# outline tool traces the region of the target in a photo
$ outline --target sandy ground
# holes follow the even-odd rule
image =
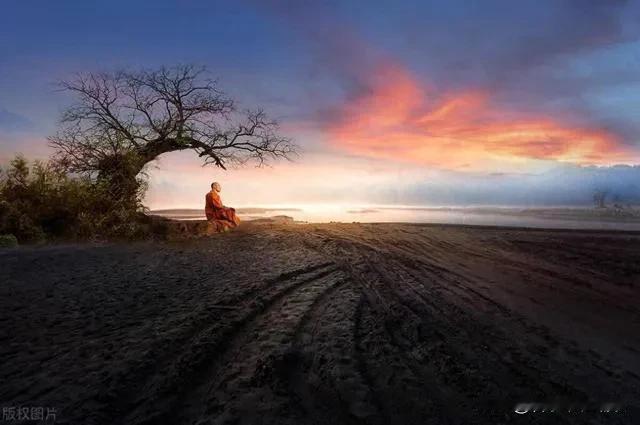
[[[328,224],[324,225],[243,225],[235,232],[184,242],[24,248],[0,252],[1,283],[0,288],[0,406],[55,406],[58,423],[85,424],[428,424],[573,423],[640,424],[635,407],[640,399],[640,238],[639,234],[398,224]],[[518,402],[558,403],[556,413],[513,413]],[[619,413],[596,412],[605,402],[615,402]]]

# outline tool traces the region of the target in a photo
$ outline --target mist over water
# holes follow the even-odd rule
[[[495,206],[491,207],[452,207],[388,206],[361,206],[308,204],[304,205],[270,206],[266,207],[238,207],[237,212],[244,221],[285,215],[298,222],[319,223],[333,222],[388,223],[392,222],[411,223],[433,223],[467,225],[527,227],[538,228],[622,230],[633,230],[640,231],[640,208],[630,208],[621,210],[567,207],[543,208],[524,208]],[[195,209],[152,210],[152,213],[179,220],[205,220],[203,211]]]

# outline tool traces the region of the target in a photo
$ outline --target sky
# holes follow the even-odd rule
[[[226,171],[202,165],[195,154],[187,152],[164,154],[148,171],[150,186],[145,203],[152,208],[199,207],[211,181],[222,182],[224,203],[239,206],[314,203],[377,205],[589,205],[595,190],[606,190],[625,202],[640,203],[640,1],[595,0],[477,1],[201,1],[197,0],[92,2],[71,0],[54,2],[33,0],[0,4],[0,164],[19,152],[31,158],[45,158],[51,153],[46,138],[55,133],[62,110],[73,101],[68,94],[58,91],[55,83],[79,72],[151,68],[181,64],[205,65],[226,92],[244,108],[261,107],[281,123],[281,133],[297,141],[302,154],[292,162],[281,161],[264,168],[248,167]]]

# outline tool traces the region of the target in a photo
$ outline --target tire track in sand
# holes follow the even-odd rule
[[[245,293],[240,304],[230,305],[221,316],[217,308],[211,318],[211,323],[196,330],[190,339],[174,358],[165,359],[165,368],[162,373],[152,375],[138,392],[144,396],[127,405],[128,409],[119,410],[117,415],[104,423],[182,423],[182,403],[193,393],[197,393],[206,382],[211,370],[216,368],[233,345],[233,341],[250,330],[252,322],[269,310],[281,300],[298,289],[322,280],[337,273],[331,262],[327,262],[284,273],[267,280],[266,284]]]
[[[290,397],[304,417],[313,418],[313,423],[326,424],[342,423],[347,424],[379,424],[386,416],[379,399],[371,382],[371,378],[362,360],[363,356],[358,327],[362,297],[362,290],[350,280],[324,293],[312,304],[298,324],[290,351],[293,355],[287,373]]]
[[[413,311],[411,319],[401,315],[407,308],[404,301],[374,265],[375,260],[364,254],[374,247],[368,244],[361,244],[351,236],[344,238],[332,235],[331,241],[317,244],[316,240],[323,240],[322,234],[313,234],[305,242],[306,246],[322,253],[332,259],[363,291],[363,301],[359,306],[359,325],[358,331],[362,354],[361,358],[362,368],[370,376],[369,383],[370,390],[380,402],[379,410],[383,415],[385,423],[412,423],[421,424],[467,423],[468,418],[461,407],[468,406],[469,401],[450,391],[449,387],[440,385],[437,371],[431,370],[415,352],[415,323],[420,319]],[[363,342],[366,334],[366,348]],[[384,259],[380,259],[380,263],[384,264]]]
[[[507,349],[515,359],[522,359],[504,341],[482,341],[482,335],[496,337],[490,330],[473,322],[466,324],[464,319],[473,320],[470,316],[445,299],[439,294],[429,290],[430,286],[425,286],[424,276],[419,280],[407,263],[394,261],[394,254],[359,242],[350,237],[335,244],[336,258],[351,258],[348,269],[362,278],[364,286],[373,289],[369,291],[371,304],[377,311],[374,318],[381,319],[383,326],[389,319],[396,322],[393,326],[385,326],[388,336],[416,377],[423,378],[423,387],[427,389],[440,385],[444,391],[432,393],[440,406],[448,410],[444,420],[433,423],[483,423],[474,418],[492,416],[498,421],[513,406],[493,405],[493,408],[478,410],[478,406],[483,405],[493,399],[509,401],[498,383],[503,379],[507,379],[507,385],[515,378],[523,388],[536,391],[540,397],[562,390],[576,397],[585,397],[584,393],[561,377],[563,384],[549,376],[542,382],[536,378],[541,371],[521,364],[517,370],[513,361],[505,362],[499,350]],[[553,423],[574,423],[571,417],[548,418]],[[450,284],[477,292],[458,281],[452,282],[440,273],[440,277]],[[461,411],[474,412],[470,415],[456,415],[454,411],[456,404]],[[480,348],[488,359],[472,353]],[[460,368],[461,364],[471,369],[471,373]],[[498,304],[500,313],[505,314],[504,307]],[[492,390],[488,392],[487,384],[493,384]],[[481,333],[474,336],[472,330]],[[479,403],[478,396],[485,401]],[[475,294],[478,299],[487,300]],[[448,272],[445,267],[440,272]],[[455,317],[460,313],[465,317]],[[454,308],[449,310],[444,305]]]
[[[172,368],[172,364],[185,354],[185,349],[193,350],[192,344],[214,331],[215,323],[221,320],[229,321],[228,325],[243,318],[238,313],[246,313],[245,308],[250,307],[259,307],[261,302],[261,293],[266,291],[268,297],[269,286],[286,283],[313,272],[321,270],[331,266],[332,262],[322,262],[306,266],[295,270],[289,271],[253,284],[247,284],[245,288],[236,293],[232,291],[214,304],[206,303],[195,306],[193,313],[194,320],[189,325],[182,334],[173,339],[169,347],[164,341],[160,341],[147,353],[148,361],[144,362],[145,366],[138,368],[131,373],[127,371],[126,376],[117,381],[123,383],[121,387],[110,393],[103,400],[107,406],[103,411],[96,412],[96,416],[102,418],[101,423],[110,424],[119,417],[125,416],[142,404],[147,403],[147,397],[140,399],[139,394],[146,394],[146,389],[158,386],[157,379]],[[162,385],[169,386],[168,382]]]
[[[305,285],[298,286],[265,309],[250,322],[229,343],[227,349],[215,366],[206,371],[206,380],[194,391],[184,398],[180,420],[184,422],[186,418],[205,420],[210,423],[300,423],[301,418],[291,406],[289,393],[287,389],[287,376],[290,364],[294,361],[296,354],[291,349],[298,325],[314,303],[326,293],[345,283],[342,274],[334,270],[320,279],[309,280]]]

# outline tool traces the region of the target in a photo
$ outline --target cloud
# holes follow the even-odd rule
[[[553,1],[546,5],[545,15],[541,17],[534,15],[531,20],[530,25],[524,26],[515,32],[515,42],[504,51],[499,64],[503,71],[500,76],[520,70],[529,70],[536,66],[550,62],[559,57],[566,55],[573,55],[597,49],[628,40],[624,30],[622,16],[629,1],[625,0],[602,1],[596,0],[570,0],[568,1]]]
[[[491,93],[481,90],[474,91],[452,92],[423,85],[407,70],[395,63],[381,63],[366,76],[362,76],[368,88],[326,114],[324,118],[329,141],[338,148],[361,155],[405,161],[453,169],[482,169],[495,162],[534,159],[586,164],[635,163],[640,157],[638,153],[623,145],[617,135],[604,129],[572,125],[557,116],[547,116],[502,108],[491,100]]]
[[[31,130],[34,126],[32,122],[27,118],[21,115],[12,112],[5,109],[0,109],[0,129],[9,132],[15,132]]]
[[[285,27],[297,42],[303,45],[301,54],[307,60],[304,85],[312,85],[319,80],[323,83],[324,94],[332,93],[332,85],[336,85],[346,93],[356,93],[367,89],[366,82],[362,80],[362,74],[387,54],[358,33],[357,25],[341,16],[339,3],[334,1],[320,2],[285,0],[255,1],[256,6],[265,11]],[[317,95],[313,100],[315,104],[322,101]]]
[[[474,157],[462,158],[474,149],[496,161],[506,157],[569,161],[579,163],[608,164],[614,161],[630,162],[635,160],[634,153],[620,152],[622,144],[637,145],[635,126],[625,114],[616,114],[585,99],[587,93],[602,95],[609,88],[638,81],[638,68],[627,53],[615,62],[593,55],[637,39],[640,27],[629,19],[638,8],[627,1],[567,1],[545,0],[535,3],[489,1],[473,4],[434,0],[429,2],[409,5],[393,4],[368,8],[357,14],[347,7],[331,2],[315,4],[304,2],[270,1],[268,8],[309,49],[311,80],[331,78],[342,88],[347,107],[321,105],[323,93],[316,94],[305,108],[319,107],[315,119],[334,121],[342,113],[361,116],[366,111],[354,112],[357,106],[384,97],[382,84],[371,75],[393,66],[412,71],[411,82],[430,104],[412,109],[411,116],[421,110],[437,109],[437,96],[448,97],[451,104],[458,104],[447,118],[466,113],[472,122],[455,132],[430,125],[431,143],[425,143],[413,116],[399,118],[394,125],[409,124],[404,133],[383,131],[384,137],[406,148],[411,139],[415,146],[400,153],[401,157],[427,158],[452,152],[461,155],[454,166],[475,165]],[[339,146],[360,147],[348,151],[379,155],[387,155],[384,146],[378,146],[375,134],[367,135],[368,143],[362,143],[366,132],[342,125]],[[371,133],[379,132],[384,121],[396,112],[377,113],[373,119],[360,119],[360,124],[372,124]],[[470,117],[471,112],[487,115],[487,109],[508,118],[488,120],[485,126],[473,122],[482,118]],[[523,109],[533,114],[523,120],[508,117]],[[411,103],[400,93],[386,98],[393,102]],[[462,107],[457,96],[476,103],[476,107]],[[463,143],[470,149],[449,151],[444,146],[454,147]],[[437,94],[425,84],[423,75],[429,75],[429,84],[438,87]],[[479,97],[472,101],[473,92]]]
[[[407,204],[426,205],[491,205],[550,206],[576,205],[587,206],[592,205],[592,197],[595,190],[607,190],[612,199],[617,199],[624,204],[630,203],[636,205],[640,203],[640,166],[621,166],[603,167],[562,164],[548,171],[537,174],[482,175],[467,173],[451,173],[441,176],[410,183],[402,195],[400,201]],[[393,188],[386,188],[383,197],[393,199],[396,194]]]
[[[559,59],[586,53],[637,38],[637,22],[627,25],[637,11],[637,7],[629,1],[623,0],[602,1],[596,0],[547,0],[510,2],[489,0],[474,4],[455,5],[451,2],[435,0],[431,5],[432,14],[424,10],[400,16],[407,24],[402,32],[404,41],[414,54],[437,55],[437,59],[430,69],[446,79],[469,80],[474,82],[483,81],[494,86],[502,86],[506,81],[519,80],[524,74],[528,79],[538,67],[555,63]]]

